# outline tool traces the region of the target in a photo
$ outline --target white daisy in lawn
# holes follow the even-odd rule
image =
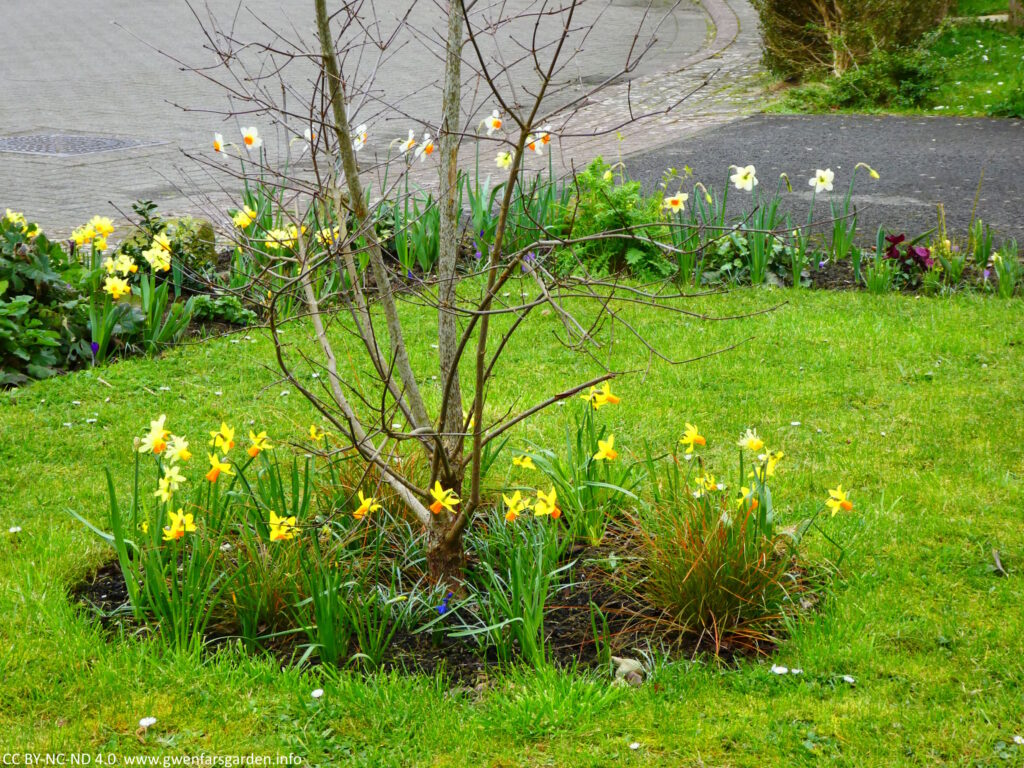
[[[11,526],[8,531],[12,535],[20,533],[23,529],[19,526],[15,525],[16,526]]]
[[[779,665],[772,665],[771,670],[772,673],[778,675],[786,675],[789,671],[787,667]]]
[[[824,191],[833,191],[834,187],[833,183],[835,175],[831,169],[822,170],[818,169],[814,177],[809,180],[808,184],[814,188],[816,193],[820,193]]]
[[[731,166],[735,172],[730,177],[730,181],[734,184],[737,189],[752,192],[754,187],[759,183],[756,177],[756,170],[754,165],[748,165],[744,167],[736,166]]]
[[[1020,745],[1024,745],[1024,736],[1018,735],[1014,735],[1013,740],[1014,743]]]
[[[311,697],[315,699],[321,698],[324,694],[324,690],[321,688],[317,688],[311,692]]]
[[[847,683],[852,685],[856,682],[854,677],[849,675],[843,675],[842,680]]]
[[[795,675],[801,675],[803,672],[803,670],[799,668],[793,668],[790,670],[790,674]]]
[[[264,141],[260,138],[258,130],[255,126],[241,128],[243,143],[247,149],[258,149]]]
[[[144,730],[154,725],[158,720],[154,717],[151,716],[140,719],[139,723],[139,727]]]

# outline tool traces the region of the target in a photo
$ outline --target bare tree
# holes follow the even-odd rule
[[[570,69],[606,5],[581,21],[581,9],[595,7],[593,0],[530,0],[515,14],[502,2],[451,0],[441,9],[446,24],[423,30],[407,23],[411,8],[387,31],[372,2],[349,2],[330,13],[325,0],[314,0],[316,45],[278,31],[267,44],[242,44],[228,31],[206,24],[208,39],[228,77],[203,69],[202,74],[224,84],[240,106],[231,114],[269,117],[295,143],[308,125],[310,169],[274,164],[265,153],[252,158],[240,179],[274,201],[275,213],[289,221],[287,244],[280,232],[239,236],[239,246],[253,257],[252,285],[267,295],[268,322],[282,375],[320,411],[344,442],[335,451],[359,456],[371,474],[387,486],[426,532],[428,569],[432,579],[457,584],[464,565],[463,533],[484,505],[484,459],[494,442],[537,413],[621,374],[602,358],[612,328],[651,361],[679,364],[618,312],[619,307],[638,305],[702,318],[684,307],[687,296],[669,282],[646,284],[592,275],[580,259],[572,269],[555,269],[552,253],[571,259],[577,247],[596,238],[627,239],[672,251],[643,228],[627,227],[574,240],[552,232],[543,219],[529,221],[530,238],[521,229],[540,153],[596,133],[573,119],[596,93],[634,71],[669,11],[646,10],[619,68],[593,87],[583,87]],[[411,139],[376,162],[360,167],[358,150],[365,143],[353,114],[405,115],[425,129],[416,151],[432,155],[435,134],[439,143],[437,201],[439,226],[436,270],[418,276],[405,272],[387,251],[380,224],[413,177]],[[595,366],[596,375],[497,415],[486,408],[489,383],[502,371],[502,355],[539,307],[559,320],[563,342]],[[400,49],[397,31],[403,29],[432,50],[443,65],[440,118],[434,134],[428,117],[410,115],[375,85],[376,74]],[[459,194],[462,173],[473,161],[466,141],[498,151],[504,177],[493,209],[493,232],[478,261],[458,259],[466,243]],[[422,387],[432,374],[413,367],[402,303],[436,309],[439,399],[434,403]],[[474,124],[493,107],[504,130],[480,136]],[[338,367],[359,350],[360,381]],[[503,293],[514,279],[529,287],[507,302]],[[295,338],[308,328],[316,345],[313,350]],[[376,178],[378,198],[371,199],[366,181]],[[319,378],[300,375],[299,366],[311,366]],[[632,120],[646,117],[637,107]],[[418,452],[426,461],[409,461]]]

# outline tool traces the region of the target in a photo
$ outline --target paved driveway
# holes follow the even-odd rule
[[[208,149],[214,131],[221,130],[229,141],[238,136],[238,124],[215,113],[230,108],[224,92],[157,52],[154,47],[188,64],[203,65],[212,61],[200,23],[183,0],[5,0],[0,28],[0,137],[55,133],[124,138],[147,143],[131,149],[60,157],[0,152],[0,208],[11,206],[61,234],[94,213],[112,214],[111,204],[125,211],[135,198],[152,198],[171,210],[195,209],[207,195],[222,201],[238,184],[207,172],[181,153]],[[377,120],[369,149],[380,149],[414,124],[400,113],[429,120],[438,111],[439,95],[422,87],[442,66],[428,37],[441,20],[433,3],[421,0],[413,6],[408,33],[400,37],[395,56],[379,65],[377,99],[366,102],[358,119]],[[644,2],[613,0],[558,81],[572,89],[572,83],[594,83],[616,72],[633,42],[631,32],[643,22]],[[300,39],[313,44],[311,2],[208,0],[214,14],[240,40],[270,40],[277,32],[276,48]],[[642,24],[648,33],[658,24],[658,43],[634,75],[641,76],[671,69],[703,46],[708,30],[706,13],[688,0],[675,7],[659,1],[661,7]],[[294,62],[287,69],[293,107],[311,92],[310,67]],[[380,0],[376,3],[386,35],[410,3],[403,0]],[[483,45],[510,62],[519,54],[504,38]],[[587,0],[578,19],[585,22],[607,3]],[[521,63],[513,80],[520,89],[530,81],[528,61]],[[288,142],[283,131],[268,144],[283,147]],[[530,0],[508,0],[510,10],[525,7]],[[267,120],[256,114],[243,120],[265,126]],[[361,72],[369,72],[373,56],[364,55]]]

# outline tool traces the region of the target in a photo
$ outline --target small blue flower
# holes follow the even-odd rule
[[[438,612],[440,616],[448,612],[449,608],[449,601],[453,594],[452,592],[448,592],[440,605],[435,607]]]

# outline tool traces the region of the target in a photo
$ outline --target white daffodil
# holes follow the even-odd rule
[[[311,145],[316,141],[317,135],[311,128],[307,127],[304,131],[303,136],[304,139],[308,145]]]
[[[501,130],[503,123],[499,112],[496,108],[490,116],[483,121],[486,126],[487,135],[490,136],[496,131]]]
[[[224,142],[223,137],[221,133],[215,133],[213,141],[213,150],[217,153],[223,152],[224,146]]]
[[[512,154],[507,151],[497,153],[495,160],[496,166],[501,169],[509,169],[512,163]]]
[[[352,142],[353,150],[357,152],[364,148],[367,141],[368,129],[366,124],[361,124],[356,128]]]
[[[833,191],[834,172],[830,169],[822,170],[818,169],[814,177],[809,180],[808,184],[815,188],[815,193],[820,193],[824,191]]]
[[[241,128],[243,143],[247,149],[257,149],[262,146],[263,140],[259,137],[258,129],[254,126],[245,128]]]
[[[759,183],[756,177],[756,170],[754,165],[748,165],[744,167],[732,166],[735,171],[730,177],[730,181],[734,184],[737,189],[745,191],[752,192],[754,187]]]
[[[419,160],[424,161],[435,151],[435,145],[430,133],[426,131],[423,136],[423,140],[415,150],[415,155]]]
[[[410,129],[406,140],[399,145],[400,153],[403,155],[414,148],[417,143],[415,137],[414,131]]]

